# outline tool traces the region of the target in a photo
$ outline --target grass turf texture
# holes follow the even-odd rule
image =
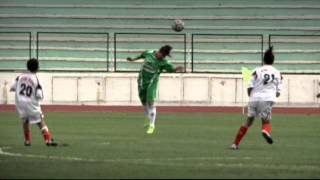
[[[238,151],[228,150],[238,129],[245,118],[243,114],[231,113],[158,113],[156,132],[152,135],[146,135],[143,126],[144,118],[143,113],[84,113],[45,113],[46,121],[57,142],[70,144],[69,146],[53,147],[46,147],[37,127],[32,127],[33,142],[31,147],[24,147],[21,123],[15,113],[0,113],[0,146],[4,152],[0,154],[0,179],[13,178],[145,178],[320,178],[320,146],[319,142],[320,126],[320,119],[318,115],[288,115],[274,114],[272,119],[274,144],[269,146],[262,137],[260,131],[261,123],[258,119],[251,128],[242,143]]]

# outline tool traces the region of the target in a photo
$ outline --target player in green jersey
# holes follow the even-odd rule
[[[146,126],[148,127],[147,134],[153,134],[155,129],[156,113],[156,108],[154,104],[156,97],[157,90],[160,73],[164,71],[172,73],[173,72],[183,72],[183,67],[179,66],[180,67],[175,67],[166,59],[166,55],[167,56],[171,57],[170,54],[172,47],[166,44],[157,51],[150,50],[145,51],[140,55],[135,58],[128,57],[127,60],[130,61],[135,61],[140,59],[144,59],[144,62],[141,68],[138,79],[138,85],[139,97],[141,102],[144,107],[145,113],[149,120],[149,124]]]

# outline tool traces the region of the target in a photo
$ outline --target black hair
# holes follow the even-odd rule
[[[264,64],[272,65],[274,62],[274,61],[273,46],[269,47],[269,49],[264,53],[264,57],[263,60]]]
[[[31,58],[31,59],[27,61],[27,69],[31,72],[37,72],[39,68],[39,63],[37,59],[33,58]]]
[[[164,45],[166,46],[162,46],[159,50],[159,52],[160,52],[165,56],[169,56],[170,58],[170,53],[172,49],[173,48],[169,45]]]

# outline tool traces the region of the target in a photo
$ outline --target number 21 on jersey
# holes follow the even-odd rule
[[[273,74],[264,74],[263,77],[263,81],[264,85],[268,85],[266,84],[273,82],[275,78],[275,75]]]

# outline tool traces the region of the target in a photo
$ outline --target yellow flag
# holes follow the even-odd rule
[[[242,67],[241,72],[242,72],[242,76],[245,81],[250,81],[252,79],[252,75],[253,71],[245,67]]]

